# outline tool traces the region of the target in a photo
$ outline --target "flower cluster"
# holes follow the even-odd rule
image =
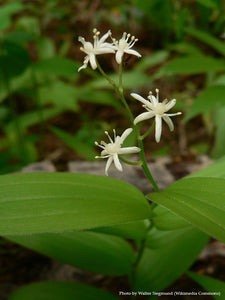
[[[78,40],[84,45],[79,49],[86,54],[83,64],[78,70],[79,71],[86,68],[89,62],[93,70],[97,69],[96,56],[97,55],[111,53],[116,53],[116,60],[118,64],[121,64],[124,53],[137,56],[137,57],[141,57],[141,54],[136,51],[131,49],[135,43],[138,39],[131,35],[124,32],[122,37],[118,42],[115,38],[111,38],[113,43],[106,42],[107,38],[111,37],[111,32],[110,30],[106,33],[99,39],[100,33],[97,29],[94,29],[93,32],[94,33],[93,38],[94,42],[93,43],[85,41],[84,37],[79,37]]]
[[[145,112],[136,117],[134,121],[134,125],[144,120],[149,119],[155,117],[155,138],[157,143],[160,141],[162,129],[162,119],[166,122],[169,127],[170,131],[174,131],[174,126],[172,121],[170,117],[173,116],[179,115],[182,113],[181,112],[169,114],[165,113],[169,110],[176,104],[176,99],[172,99],[172,100],[168,102],[167,98],[161,103],[159,103],[159,91],[160,90],[156,89],[156,97],[154,96],[153,95],[151,91],[149,93],[148,100],[145,99],[141,96],[135,93],[131,93],[131,96],[142,103],[143,103],[143,107],[148,111],[146,112]]]
[[[124,32],[122,38],[118,40],[111,37],[111,32],[110,30],[100,38],[100,32],[96,29],[94,29],[93,43],[85,41],[84,37],[79,37],[79,41],[84,45],[80,48],[86,55],[83,64],[78,70],[79,71],[86,68],[89,62],[93,70],[97,69],[98,65],[96,60],[96,56],[102,54],[111,53],[115,54],[116,63],[121,64],[123,59],[124,53],[141,57],[141,54],[135,50],[131,49],[137,41],[135,37],[128,33]],[[158,144],[160,140],[162,131],[162,120],[164,120],[169,127],[170,131],[174,131],[174,126],[170,117],[180,115],[182,112],[172,113],[166,113],[176,104],[176,100],[167,101],[167,99],[163,100],[163,102],[159,102],[159,91],[157,88],[155,97],[151,91],[146,99],[135,93],[131,93],[132,97],[142,103],[142,106],[148,111],[142,113],[135,118],[133,123],[135,127],[140,122],[155,117],[155,139]],[[105,173],[108,177],[108,171],[113,161],[117,170],[122,171],[123,169],[119,159],[119,155],[126,154],[137,153],[143,150],[137,147],[122,147],[124,141],[132,131],[132,128],[127,128],[121,136],[117,136],[115,130],[113,130],[114,134],[114,141],[106,130],[105,134],[108,135],[109,143],[102,141],[100,143],[96,142],[94,144],[102,149],[100,156],[96,156],[96,158],[107,158],[107,161],[105,169]],[[107,42],[108,37],[113,41],[111,43]],[[148,134],[147,132],[142,138]],[[104,72],[102,72],[104,76]]]

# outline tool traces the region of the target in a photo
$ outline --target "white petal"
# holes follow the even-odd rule
[[[78,72],[83,69],[87,68],[87,64],[83,64],[78,70]]]
[[[105,173],[107,177],[108,176],[108,172],[109,168],[111,165],[113,160],[113,156],[110,156],[107,161],[105,169]]]
[[[170,101],[165,105],[166,107],[166,111],[170,110],[176,103],[176,99],[174,99]]]
[[[141,102],[147,106],[149,107],[150,102],[149,101],[145,99],[141,96],[135,93],[131,93],[131,96],[137,100]]]
[[[111,48],[107,47],[103,47],[95,49],[95,53],[96,55],[110,53],[115,53],[115,50]]]
[[[127,137],[133,130],[132,128],[127,128],[129,129],[126,129],[123,133],[120,138],[120,141],[122,144]]]
[[[159,103],[157,99],[154,95],[149,95],[148,98],[154,106],[157,106],[158,102]]]
[[[115,165],[115,166],[117,169],[118,170],[122,172],[123,170],[122,166],[119,160],[118,155],[116,152],[113,156],[114,161]]]
[[[155,120],[156,124],[155,133],[155,138],[157,143],[160,141],[162,129],[162,120],[161,116],[157,115],[156,114]]]
[[[122,60],[122,55],[123,57],[124,52],[120,50],[118,50],[116,54],[116,62],[119,64],[121,64]]]
[[[118,154],[126,154],[137,153],[141,151],[141,149],[137,147],[126,147],[119,149]]]
[[[140,122],[144,120],[149,119],[155,116],[155,113],[153,112],[145,112],[141,114],[134,119],[134,125],[135,125]]]
[[[92,52],[89,56],[90,60],[90,63],[93,70],[95,70],[97,67],[95,56]]]
[[[108,38],[111,33],[111,30],[107,30],[109,31],[103,35],[100,39],[99,41],[100,43],[104,43],[107,38]]]
[[[131,49],[126,49],[128,50],[123,51],[128,54],[138,56],[136,57],[141,57],[142,55],[136,51]]]
[[[170,119],[171,118],[166,115],[165,116],[164,114],[163,119],[167,124],[171,132],[172,131],[174,130],[174,126],[172,120]]]

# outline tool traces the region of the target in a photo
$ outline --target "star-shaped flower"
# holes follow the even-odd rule
[[[131,49],[135,43],[136,41],[137,43],[138,39],[135,39],[135,36],[131,36],[130,32],[128,35],[126,32],[124,32],[122,38],[118,41],[115,39],[113,39],[113,42],[117,51],[116,54],[116,60],[118,64],[121,64],[124,53],[137,56],[137,57],[141,57],[141,54],[136,51]],[[130,42],[129,40],[130,38]]]
[[[83,65],[78,69],[78,72],[83,69],[87,67],[89,61],[92,68],[94,71],[97,67],[96,58],[95,56],[100,54],[111,53],[115,53],[114,46],[110,43],[105,42],[110,35],[111,35],[111,31],[110,30],[99,39],[100,32],[95,29],[93,31],[94,34],[93,39],[94,39],[94,43],[93,44],[90,42],[86,42],[84,38],[80,36],[78,39],[83,45],[84,46],[79,49],[82,51],[86,54],[87,54],[84,59]]]
[[[103,149],[101,152],[101,156],[97,156],[94,158],[108,158],[105,169],[105,173],[107,177],[108,175],[108,170],[114,160],[115,167],[120,171],[124,171],[123,170],[121,163],[120,163],[118,155],[136,153],[140,152],[141,149],[137,147],[127,147],[121,148],[122,145],[124,141],[127,137],[132,131],[134,129],[130,128],[129,128],[125,130],[121,136],[116,136],[116,132],[117,131],[113,130],[114,134],[114,142],[107,131],[105,133],[108,137],[110,142],[108,144],[102,140],[100,144],[97,142],[95,142],[96,145]]]
[[[155,136],[156,142],[159,142],[161,137],[162,127],[162,119],[166,122],[169,127],[170,131],[174,131],[174,126],[172,121],[170,117],[173,116],[180,115],[181,113],[182,112],[174,113],[171,114],[165,113],[169,110],[176,104],[176,99],[174,99],[168,102],[166,98],[162,103],[159,103],[159,91],[160,90],[156,89],[156,97],[152,95],[152,92],[149,92],[148,100],[145,99],[141,96],[135,93],[132,93],[131,96],[133,97],[144,104],[143,107],[148,111],[141,114],[135,118],[134,123],[135,125],[141,121],[155,117],[155,122],[156,126],[155,131]]]

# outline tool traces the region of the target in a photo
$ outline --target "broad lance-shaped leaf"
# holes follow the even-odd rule
[[[134,284],[134,288],[143,291],[160,291],[167,287],[177,279],[194,261],[208,240],[208,236],[204,233],[190,225],[188,227],[169,231],[162,231],[155,228],[149,232],[147,240],[147,246],[144,251],[143,255],[137,267],[136,280]],[[171,214],[171,219],[174,217]]]
[[[132,264],[136,258],[130,245],[122,238],[99,233],[81,231],[83,232],[50,233],[27,235],[8,236],[7,238],[17,243],[49,256],[67,264],[89,271],[106,275],[115,276],[120,276],[125,275],[131,272]]]
[[[214,72],[225,70],[225,64],[224,60],[215,58],[209,56],[201,55],[191,55],[189,56],[176,58],[170,61],[160,69],[160,71],[155,76],[159,77],[167,75],[188,74],[198,74],[207,72],[216,71]]]
[[[31,284],[21,288],[13,293],[9,298],[9,300],[54,300],[85,300],[114,300],[118,299],[117,297],[97,288],[79,283],[73,282],[69,282],[50,281],[46,282],[42,282]]]
[[[4,236],[10,235],[55,232],[59,232],[94,228],[140,220],[148,219],[150,212],[148,203],[143,195],[139,190],[127,183],[112,178],[94,175],[59,173],[52,174],[38,173],[31,174],[17,174],[0,176],[0,235]]]
[[[206,276],[201,275],[188,271],[187,274],[189,276],[205,289],[206,291],[210,292],[211,296],[216,300],[221,300],[221,298],[224,298],[225,292],[225,283],[219,280]]]
[[[188,176],[188,178],[193,177],[212,177],[221,178],[225,178],[225,156],[223,156],[223,157],[219,159],[214,163],[205,168],[198,171]]]
[[[165,207],[176,214],[180,216],[198,228],[221,241],[225,242],[225,217],[224,219],[225,211],[225,178],[203,177],[190,177],[177,181],[162,192],[151,194],[147,196],[153,201]]]
[[[189,111],[185,119],[187,121],[199,114],[202,113],[202,114],[207,113],[210,111],[220,110],[221,108],[225,106],[225,86],[221,85],[215,85],[217,86],[212,86],[206,89],[199,95],[197,97],[194,101],[192,106]]]

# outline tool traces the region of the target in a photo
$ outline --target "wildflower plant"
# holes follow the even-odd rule
[[[126,33],[117,41],[108,30],[101,38],[98,30],[94,29],[94,43],[86,42],[83,37],[78,37],[82,45],[81,50],[86,54],[83,64],[78,71],[87,68],[89,62],[92,69],[100,72],[112,87],[123,105],[130,121],[130,128],[121,130],[113,130],[113,137],[105,131],[108,141],[94,142],[102,150],[97,158],[106,159],[105,175],[110,175],[110,166],[114,163],[117,171],[123,171],[122,164],[140,165],[155,192],[145,195],[131,184],[106,176],[99,176],[83,174],[16,174],[0,177],[0,234],[15,242],[82,269],[111,276],[128,275],[130,286],[128,291],[118,291],[118,295],[114,296],[101,290],[76,283],[39,283],[23,288],[14,294],[12,299],[24,299],[32,293],[48,293],[50,299],[58,299],[58,293],[62,299],[116,299],[124,293],[134,299],[141,295],[155,296],[167,287],[189,268],[207,242],[210,236],[225,242],[225,221],[224,217],[225,207],[225,162],[224,158],[207,168],[174,183],[163,191],[159,191],[157,183],[153,177],[147,163],[144,148],[144,139],[155,129],[155,139],[158,144],[162,136],[162,119],[168,125],[170,130],[175,130],[171,118],[182,113],[167,113],[176,105],[176,100],[159,102],[159,89],[156,89],[156,98],[151,91],[146,99],[131,90],[130,102],[136,100],[141,103],[146,111],[135,117],[132,112],[124,95],[123,80],[123,63],[124,55],[133,55],[140,59],[141,54],[132,48],[138,39]],[[114,55],[119,66],[118,84],[105,73],[97,58],[101,54]],[[123,147],[123,143],[133,130],[136,137],[137,146]],[[207,278],[188,272],[188,275],[195,279],[207,289]],[[140,158],[130,161],[124,159],[123,154],[134,154]],[[141,121],[149,122],[149,130],[142,134]],[[219,286],[224,289],[223,283],[217,283],[216,288]]]

